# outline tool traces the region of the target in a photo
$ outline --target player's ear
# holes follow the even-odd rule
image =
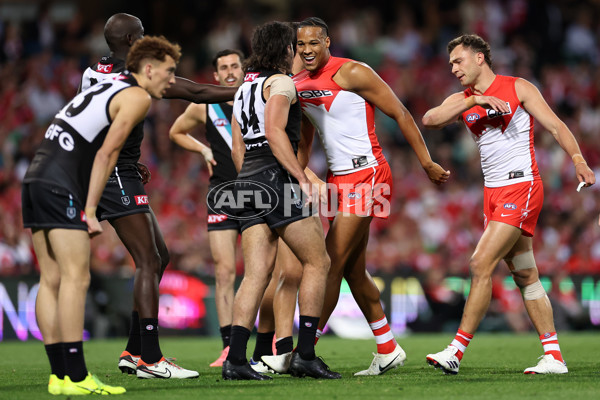
[[[215,81],[218,82],[219,82],[218,72],[217,74],[217,72],[213,72],[213,76]]]
[[[330,38],[328,35],[325,40],[326,47],[329,48],[330,46]]]

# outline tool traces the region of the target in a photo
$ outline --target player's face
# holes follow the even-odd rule
[[[321,27],[308,26],[298,29],[297,36],[297,50],[302,61],[304,68],[309,71],[315,71],[323,67],[327,62],[330,56],[329,52],[330,40]]]
[[[239,87],[242,83],[243,77],[243,72],[240,57],[236,54],[231,54],[217,58],[217,70],[214,74],[214,78],[221,86]]]
[[[165,61],[161,62],[156,61],[151,63],[150,86],[147,90],[151,96],[156,99],[161,99],[164,95],[166,90],[175,84],[175,74],[176,64],[173,58],[167,55]]]
[[[449,63],[452,69],[452,73],[457,77],[463,86],[473,86],[479,74],[482,58],[484,57],[482,53],[475,53],[470,48],[459,45],[452,50],[449,59]]]

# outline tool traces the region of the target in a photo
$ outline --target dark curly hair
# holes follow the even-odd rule
[[[449,42],[447,47],[449,55],[458,45],[470,48],[473,52],[477,53],[481,52],[484,56],[486,62],[491,69],[492,65],[491,52],[490,46],[484,39],[479,36],[475,34],[465,34],[456,38]]]
[[[294,51],[296,46],[294,42],[295,36],[291,24],[282,22],[275,21],[266,23],[256,28],[253,33],[251,41],[252,54],[244,63],[244,71],[278,70],[290,73],[291,65],[287,49],[290,45]]]
[[[154,59],[162,62],[166,60],[167,55],[172,57],[177,64],[181,56],[181,49],[179,45],[168,41],[164,36],[145,36],[134,43],[128,53],[126,61],[126,68],[131,72],[137,73],[142,66],[142,61],[148,59]]]

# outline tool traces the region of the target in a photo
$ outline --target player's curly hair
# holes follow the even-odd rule
[[[289,23],[274,21],[269,22],[257,27],[253,33],[251,42],[252,54],[244,63],[244,71],[252,71],[277,70],[289,73],[291,69],[291,61],[287,50],[288,46],[292,46],[292,50],[296,50],[294,41],[295,37],[294,32]]]
[[[469,47],[473,52],[477,53],[481,52],[484,56],[486,62],[491,69],[492,67],[491,50],[489,45],[484,39],[479,36],[475,34],[465,34],[461,36],[456,38],[449,42],[447,47],[449,55],[458,45],[462,45],[464,47]]]
[[[143,67],[142,61],[149,59],[157,60],[161,62],[165,61],[167,55],[173,58],[176,63],[178,63],[181,56],[181,47],[177,44],[170,42],[163,36],[145,36],[134,43],[128,53],[126,61],[126,68],[131,72],[139,72],[139,68]]]

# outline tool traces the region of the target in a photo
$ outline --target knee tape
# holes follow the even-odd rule
[[[525,287],[520,289],[524,300],[536,300],[545,297],[546,293],[540,281],[539,280]]]
[[[512,263],[514,268],[514,271],[518,271],[532,268],[536,268],[535,260],[533,254],[533,250],[530,250],[524,253],[523,253],[516,256],[512,259]]]

